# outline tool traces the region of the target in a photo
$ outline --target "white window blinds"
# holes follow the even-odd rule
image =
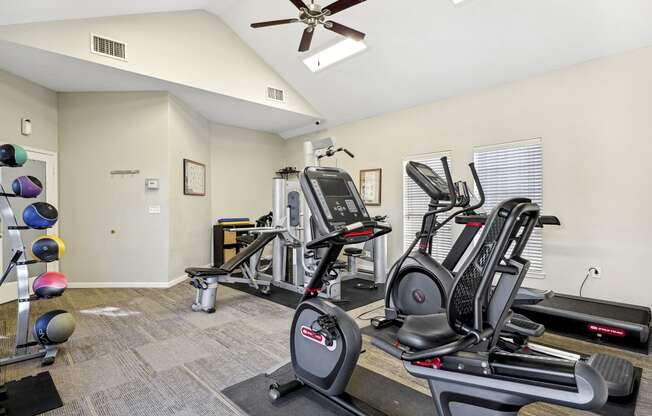
[[[543,152],[541,139],[490,147],[475,148],[474,161],[486,196],[485,209],[488,213],[501,202],[507,199],[519,197],[529,198],[543,209]],[[543,278],[543,238],[541,229],[536,227],[522,256],[531,262],[531,264],[528,277]]]
[[[451,152],[441,152],[408,157],[403,163],[403,232],[404,250],[407,250],[421,228],[423,216],[428,210],[428,205],[430,201],[430,197],[414,183],[406,173],[405,168],[408,161],[415,161],[428,165],[438,174],[445,179],[444,171],[440,159],[445,156],[449,158],[449,165],[451,164],[450,160]],[[447,255],[453,243],[452,223],[448,223],[438,231],[433,240],[432,254],[438,261],[442,262]]]

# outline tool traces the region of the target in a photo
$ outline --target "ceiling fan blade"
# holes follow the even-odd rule
[[[285,19],[281,20],[269,21],[250,24],[252,28],[258,28],[271,26],[287,24],[299,22],[299,19],[294,18],[292,19]]]
[[[299,52],[305,52],[309,50],[311,45],[315,29],[313,28],[315,27],[307,27],[304,31],[299,48]]]
[[[366,1],[367,0],[338,0],[328,6],[324,7],[324,9],[330,11],[331,16],[344,10]]]
[[[300,10],[303,8],[308,9],[308,6],[301,0],[289,0]]]
[[[333,21],[329,21],[323,26],[327,29],[346,37],[350,38],[354,40],[359,41],[363,40],[366,36],[366,34],[353,29]]]

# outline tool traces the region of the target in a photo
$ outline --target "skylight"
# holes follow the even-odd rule
[[[363,41],[357,41],[347,38],[303,60],[304,64],[313,72],[317,72],[345,59],[364,51],[367,47]]]

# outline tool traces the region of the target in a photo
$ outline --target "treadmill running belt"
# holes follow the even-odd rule
[[[586,314],[600,316],[627,322],[631,322],[644,325],[649,325],[650,321],[649,311],[641,308],[637,308],[626,305],[620,306],[619,304],[608,302],[597,302],[591,299],[588,300],[576,297],[558,295],[543,301],[538,305],[563,310],[567,310]]]

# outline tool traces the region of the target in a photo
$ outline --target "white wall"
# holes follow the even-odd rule
[[[57,152],[57,125],[58,121],[57,110],[57,97],[56,93],[10,73],[0,70],[0,143],[14,143],[22,145]],[[22,136],[21,131],[21,118],[28,118],[32,119],[33,132],[31,136]]]
[[[187,11],[119,16],[102,18],[23,24],[0,27],[0,39],[54,52],[140,74],[265,105],[317,117],[316,111],[298,94],[225,24],[216,16],[204,11]],[[90,53],[90,37],[92,33],[127,43],[127,62]],[[282,105],[266,99],[266,90],[268,86],[287,90],[287,101]]]
[[[283,160],[284,141],[278,135],[258,132],[239,128],[213,124],[212,129],[211,151],[212,193],[212,219],[213,223],[219,217],[243,217],[257,218],[272,210],[272,179],[280,168],[284,167]]]
[[[211,262],[211,202],[210,195],[214,192],[211,186],[210,143],[211,129],[208,121],[174,97],[170,97],[169,104],[169,167],[170,189],[170,217],[169,274],[170,281],[184,274],[185,268],[191,266],[205,266]],[[188,159],[207,165],[207,196],[196,196],[184,195],[183,159]]]
[[[357,155],[354,161],[340,156],[338,164],[349,171],[357,182],[360,169],[383,168],[383,205],[371,212],[390,214],[394,227],[390,240],[390,260],[395,259],[401,252],[402,220],[402,158],[415,154],[451,150],[454,175],[471,181],[466,165],[473,159],[473,146],[542,137],[544,145],[544,212],[559,216],[564,226],[545,230],[545,269],[548,277],[542,281],[528,279],[525,284],[576,294],[588,268],[592,266],[602,266],[603,278],[588,282],[583,295],[648,305],[652,304],[652,280],[648,275],[648,263],[652,255],[652,222],[647,215],[652,204],[652,173],[649,162],[652,151],[652,47],[620,54],[526,80],[338,127],[309,137],[336,137],[339,145],[347,147]],[[288,141],[285,149],[287,163],[301,165],[301,141],[306,137]]]
[[[137,286],[142,282],[149,284],[166,284],[168,279],[169,229],[170,208],[169,197],[170,182],[168,160],[168,93],[146,92],[142,93],[65,93],[59,95],[59,133],[60,231],[68,252],[61,262],[62,271],[66,273],[72,285],[87,284]],[[145,178],[160,178],[161,189],[157,191],[145,191]],[[137,169],[141,172],[136,175],[111,175],[110,170]],[[148,214],[148,207],[152,205],[161,205],[162,212],[158,215]]]

